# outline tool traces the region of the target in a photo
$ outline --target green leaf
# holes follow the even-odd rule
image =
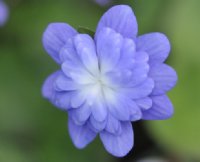
[[[78,27],[78,32],[81,33],[87,34],[91,36],[92,37],[94,37],[95,33],[95,32],[90,29],[86,27],[80,27],[82,26]]]

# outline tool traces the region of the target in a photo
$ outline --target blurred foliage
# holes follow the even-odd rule
[[[74,147],[69,137],[67,130],[67,115],[54,107],[47,101],[42,98],[41,93],[41,87],[45,78],[59,67],[54,62],[46,53],[43,49],[41,41],[42,34],[48,23],[61,21],[66,22],[77,28],[80,26],[84,26],[94,30],[100,17],[107,8],[102,8],[91,1],[87,0],[60,0],[56,1],[52,0],[7,0],[11,10],[10,18],[6,26],[0,29],[0,117],[0,161],[7,162],[29,162],[42,161],[55,162],[55,160],[61,162],[84,162],[93,161],[98,162],[115,160],[111,156],[107,154],[99,140],[96,140],[85,149],[80,151]],[[146,124],[149,132],[158,143],[168,151],[173,153],[177,153],[181,156],[188,156],[200,158],[200,142],[199,138],[200,134],[200,120],[199,116],[200,112],[200,102],[198,93],[200,90],[200,75],[199,77],[200,63],[199,47],[200,38],[199,34],[200,22],[199,18],[200,12],[199,7],[200,1],[196,0],[175,1],[171,0],[166,1],[158,0],[153,0],[149,1],[143,0],[120,0],[115,3],[128,3],[134,8],[138,21],[140,34],[156,31],[165,32],[170,39],[172,44],[172,52],[168,62],[177,70],[179,77],[179,82],[176,88],[169,94],[175,107],[175,114],[173,118],[167,121],[147,121]]]

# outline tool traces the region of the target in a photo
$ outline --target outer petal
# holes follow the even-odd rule
[[[124,122],[121,124],[122,130],[120,135],[115,135],[105,131],[104,130],[101,134],[100,132],[100,137],[107,151],[113,155],[118,157],[122,157],[126,155],[132,149],[133,145],[133,133],[132,126],[130,122]]]
[[[57,91],[71,91],[76,90],[80,88],[80,85],[75,82],[69,78],[64,75],[63,72],[56,78],[55,83],[55,87]]]
[[[69,117],[68,127],[70,136],[73,142],[76,147],[81,149],[88,145],[96,136],[96,133],[91,130],[86,124],[81,126],[76,125]]]
[[[43,45],[45,49],[48,53],[57,63],[61,63],[61,62],[60,58],[59,53],[62,47],[64,46],[68,39],[72,37],[77,34],[76,30],[72,28],[72,27],[67,24],[63,23],[51,23],[53,24],[49,24],[49,25],[45,31],[43,35]]]
[[[142,119],[149,120],[164,120],[169,118],[173,115],[174,111],[173,106],[171,102],[167,96],[165,95],[161,95],[163,96],[153,96],[152,99],[153,103],[152,108],[148,109],[150,110],[143,111],[143,115]]]
[[[158,65],[153,65],[150,69],[149,76],[154,79],[155,84],[154,91],[153,89],[152,95],[160,95],[165,93],[174,87],[177,81],[177,75],[173,68],[165,64],[156,64]]]
[[[62,75],[62,72],[60,71],[58,71],[54,73],[49,76],[44,83],[42,89],[42,95],[49,100],[50,100],[52,104],[53,104],[57,107],[63,110],[66,110],[70,108],[70,102],[72,94],[72,92],[68,92],[70,93],[56,91],[56,83],[55,83],[58,77]]]
[[[62,72],[61,71],[57,71],[55,72],[48,77],[45,81],[42,88],[42,95],[46,98],[50,100],[51,100],[53,99],[55,95],[55,91],[54,87],[55,81],[57,78]]]
[[[151,34],[146,34],[138,37],[136,42],[137,46],[137,50],[140,51],[146,51],[149,55],[149,60],[150,64],[155,63],[161,63],[165,61],[169,54],[170,50],[170,44],[168,39],[164,34],[160,33],[149,33]]]
[[[136,18],[132,10],[129,6],[125,5],[117,5],[119,6],[115,6],[108,10],[102,17],[97,27],[97,31],[95,37],[97,36],[99,32],[102,28],[107,27],[111,28],[125,37],[130,38],[135,38],[137,34],[138,30],[138,27]]]

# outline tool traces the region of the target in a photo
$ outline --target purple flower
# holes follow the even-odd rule
[[[1,0],[0,1],[0,26],[3,26],[6,22],[8,18],[9,12],[8,13],[8,8],[5,3]]]
[[[112,0],[95,0],[95,2],[102,6],[108,5],[111,1]]]
[[[62,68],[48,77],[43,86],[43,96],[51,101],[57,107],[68,112],[68,126],[70,135],[74,145],[78,148],[83,148],[88,144],[99,134],[102,141],[107,151],[113,155],[120,157],[124,156],[130,151],[134,144],[134,135],[131,122],[142,119],[147,120],[162,120],[171,117],[173,113],[173,106],[165,93],[175,86],[177,79],[176,72],[169,66],[164,63],[170,52],[170,44],[166,36],[160,33],[153,33],[147,34],[137,37],[138,29],[136,18],[131,8],[125,5],[119,5],[112,8],[105,13],[101,19],[97,27],[94,39],[86,34],[80,34],[74,29],[66,23],[53,23],[48,26],[43,36],[43,45],[47,52]]]

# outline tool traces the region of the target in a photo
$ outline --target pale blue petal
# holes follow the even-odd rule
[[[69,114],[69,115],[72,119],[74,122],[75,123],[78,125],[82,125],[86,123],[86,122],[89,118],[91,114],[91,110],[89,106],[87,104],[83,104],[83,105],[76,109],[70,109]]]
[[[92,113],[93,116],[95,120],[100,121],[102,121],[106,120],[108,112],[106,104],[103,102],[101,98],[96,98],[94,102],[95,103],[91,105]]]
[[[122,44],[123,40],[122,36],[118,33],[117,33],[113,30],[109,28],[103,28],[99,33],[96,41],[97,47],[97,52],[100,63],[100,67],[102,72],[107,72],[113,69],[119,61],[120,55],[120,51]]]
[[[72,28],[72,27],[65,23],[52,23],[50,24],[49,24],[43,35],[43,40],[42,38],[43,44],[43,45],[45,49],[48,53],[57,63],[61,63],[60,57],[59,54],[62,47],[66,44],[67,40],[77,34],[76,30]]]
[[[73,93],[74,92],[56,92],[56,94],[53,101],[53,104],[57,106],[55,107],[61,108],[61,109],[66,111],[67,110],[71,109],[70,103]]]
[[[165,61],[169,54],[170,50],[170,44],[168,39],[164,34],[160,33],[149,33],[151,34],[146,34],[138,37],[136,42],[137,46],[137,50],[140,51],[146,51],[149,55],[149,60],[150,64],[157,63],[161,63]]]
[[[72,140],[74,144],[77,148],[81,149],[85,147],[92,141],[93,141],[96,136],[96,133],[91,130],[86,124],[81,126],[77,125],[69,118],[68,125],[69,133]]]
[[[67,91],[78,90],[80,87],[81,86],[69,78],[64,75],[63,72],[56,78],[55,83],[55,87],[57,91]]]
[[[118,157],[122,157],[128,154],[131,149],[132,149],[134,141],[134,136],[132,126],[130,122],[122,122],[121,124],[122,130],[120,135],[118,135],[112,134],[106,131],[104,131],[100,133],[100,137],[106,150],[113,155]]]
[[[144,82],[137,86],[130,88],[130,87],[128,88],[124,88],[120,90],[121,93],[127,95],[131,98],[134,99],[138,99],[146,97],[150,94],[151,94],[152,91],[154,87],[154,81],[150,78],[149,78],[144,81]]]
[[[89,35],[85,34],[79,34],[75,36],[74,41],[75,46],[77,53],[81,61],[86,69],[93,74],[97,74],[98,72],[98,61],[96,53],[96,49],[95,44],[93,40]]]
[[[152,99],[149,97],[145,97],[147,98],[144,98],[136,100],[135,101],[139,107],[143,110],[147,110],[151,108],[152,106]]]
[[[162,95],[160,96],[152,96],[152,99],[153,103],[152,108],[149,109],[145,111],[143,111],[143,115],[142,119],[147,120],[164,120],[169,118],[173,115],[174,111],[173,106],[171,102],[167,96],[166,95]]]
[[[74,63],[67,60],[61,65],[63,66],[61,66],[63,73],[64,71],[64,74],[78,84],[90,84],[93,79],[92,75],[84,68],[79,64]]]
[[[77,108],[86,102],[87,98],[88,97],[86,93],[83,93],[83,91],[79,90],[75,92],[74,91],[72,98],[71,99],[71,103],[70,101],[71,105],[72,108]]]
[[[107,120],[106,119],[103,121],[97,121],[93,116],[92,114],[90,117],[90,118],[89,122],[88,120],[90,128],[94,131],[97,132],[99,132],[103,130],[106,126]]]
[[[109,133],[116,134],[120,134],[122,129],[121,126],[121,124],[119,120],[114,117],[110,114],[109,113],[107,120],[107,122],[105,130],[109,132]]]
[[[130,109],[129,112],[130,110],[130,121],[137,121],[141,119],[142,118],[142,114],[141,110],[136,103],[132,100],[133,101],[129,103],[132,105],[129,105]]]
[[[123,121],[128,121],[133,120],[131,121],[139,120],[141,117],[141,112],[139,108],[135,103],[134,101],[127,97],[122,95],[117,95],[115,101],[109,103],[109,100],[108,102],[109,112],[117,119]]]
[[[177,80],[177,75],[174,69],[169,66],[165,64],[155,64],[157,65],[152,65],[150,69],[149,76],[154,79],[155,85],[155,86],[153,90],[152,95],[161,95],[172,89],[176,84]]]
[[[100,20],[98,25],[97,28],[95,37],[97,37],[100,30],[105,27],[108,27],[114,30],[119,33],[125,37],[134,39],[136,36],[138,31],[138,27],[136,18],[132,10],[129,6],[125,5],[117,5],[119,6],[115,6],[110,9],[104,14]]]
[[[42,93],[43,97],[48,98],[46,99],[52,100],[53,97],[54,99],[55,93],[55,89],[54,87],[55,81],[57,78],[62,72],[61,71],[57,71],[55,72],[48,77],[45,81],[42,88]]]
[[[135,60],[136,47],[135,42],[131,39],[125,38],[124,37],[123,42],[121,49],[120,61],[118,63],[116,68],[119,69],[128,69],[132,68],[133,65],[135,61],[134,58]]]

